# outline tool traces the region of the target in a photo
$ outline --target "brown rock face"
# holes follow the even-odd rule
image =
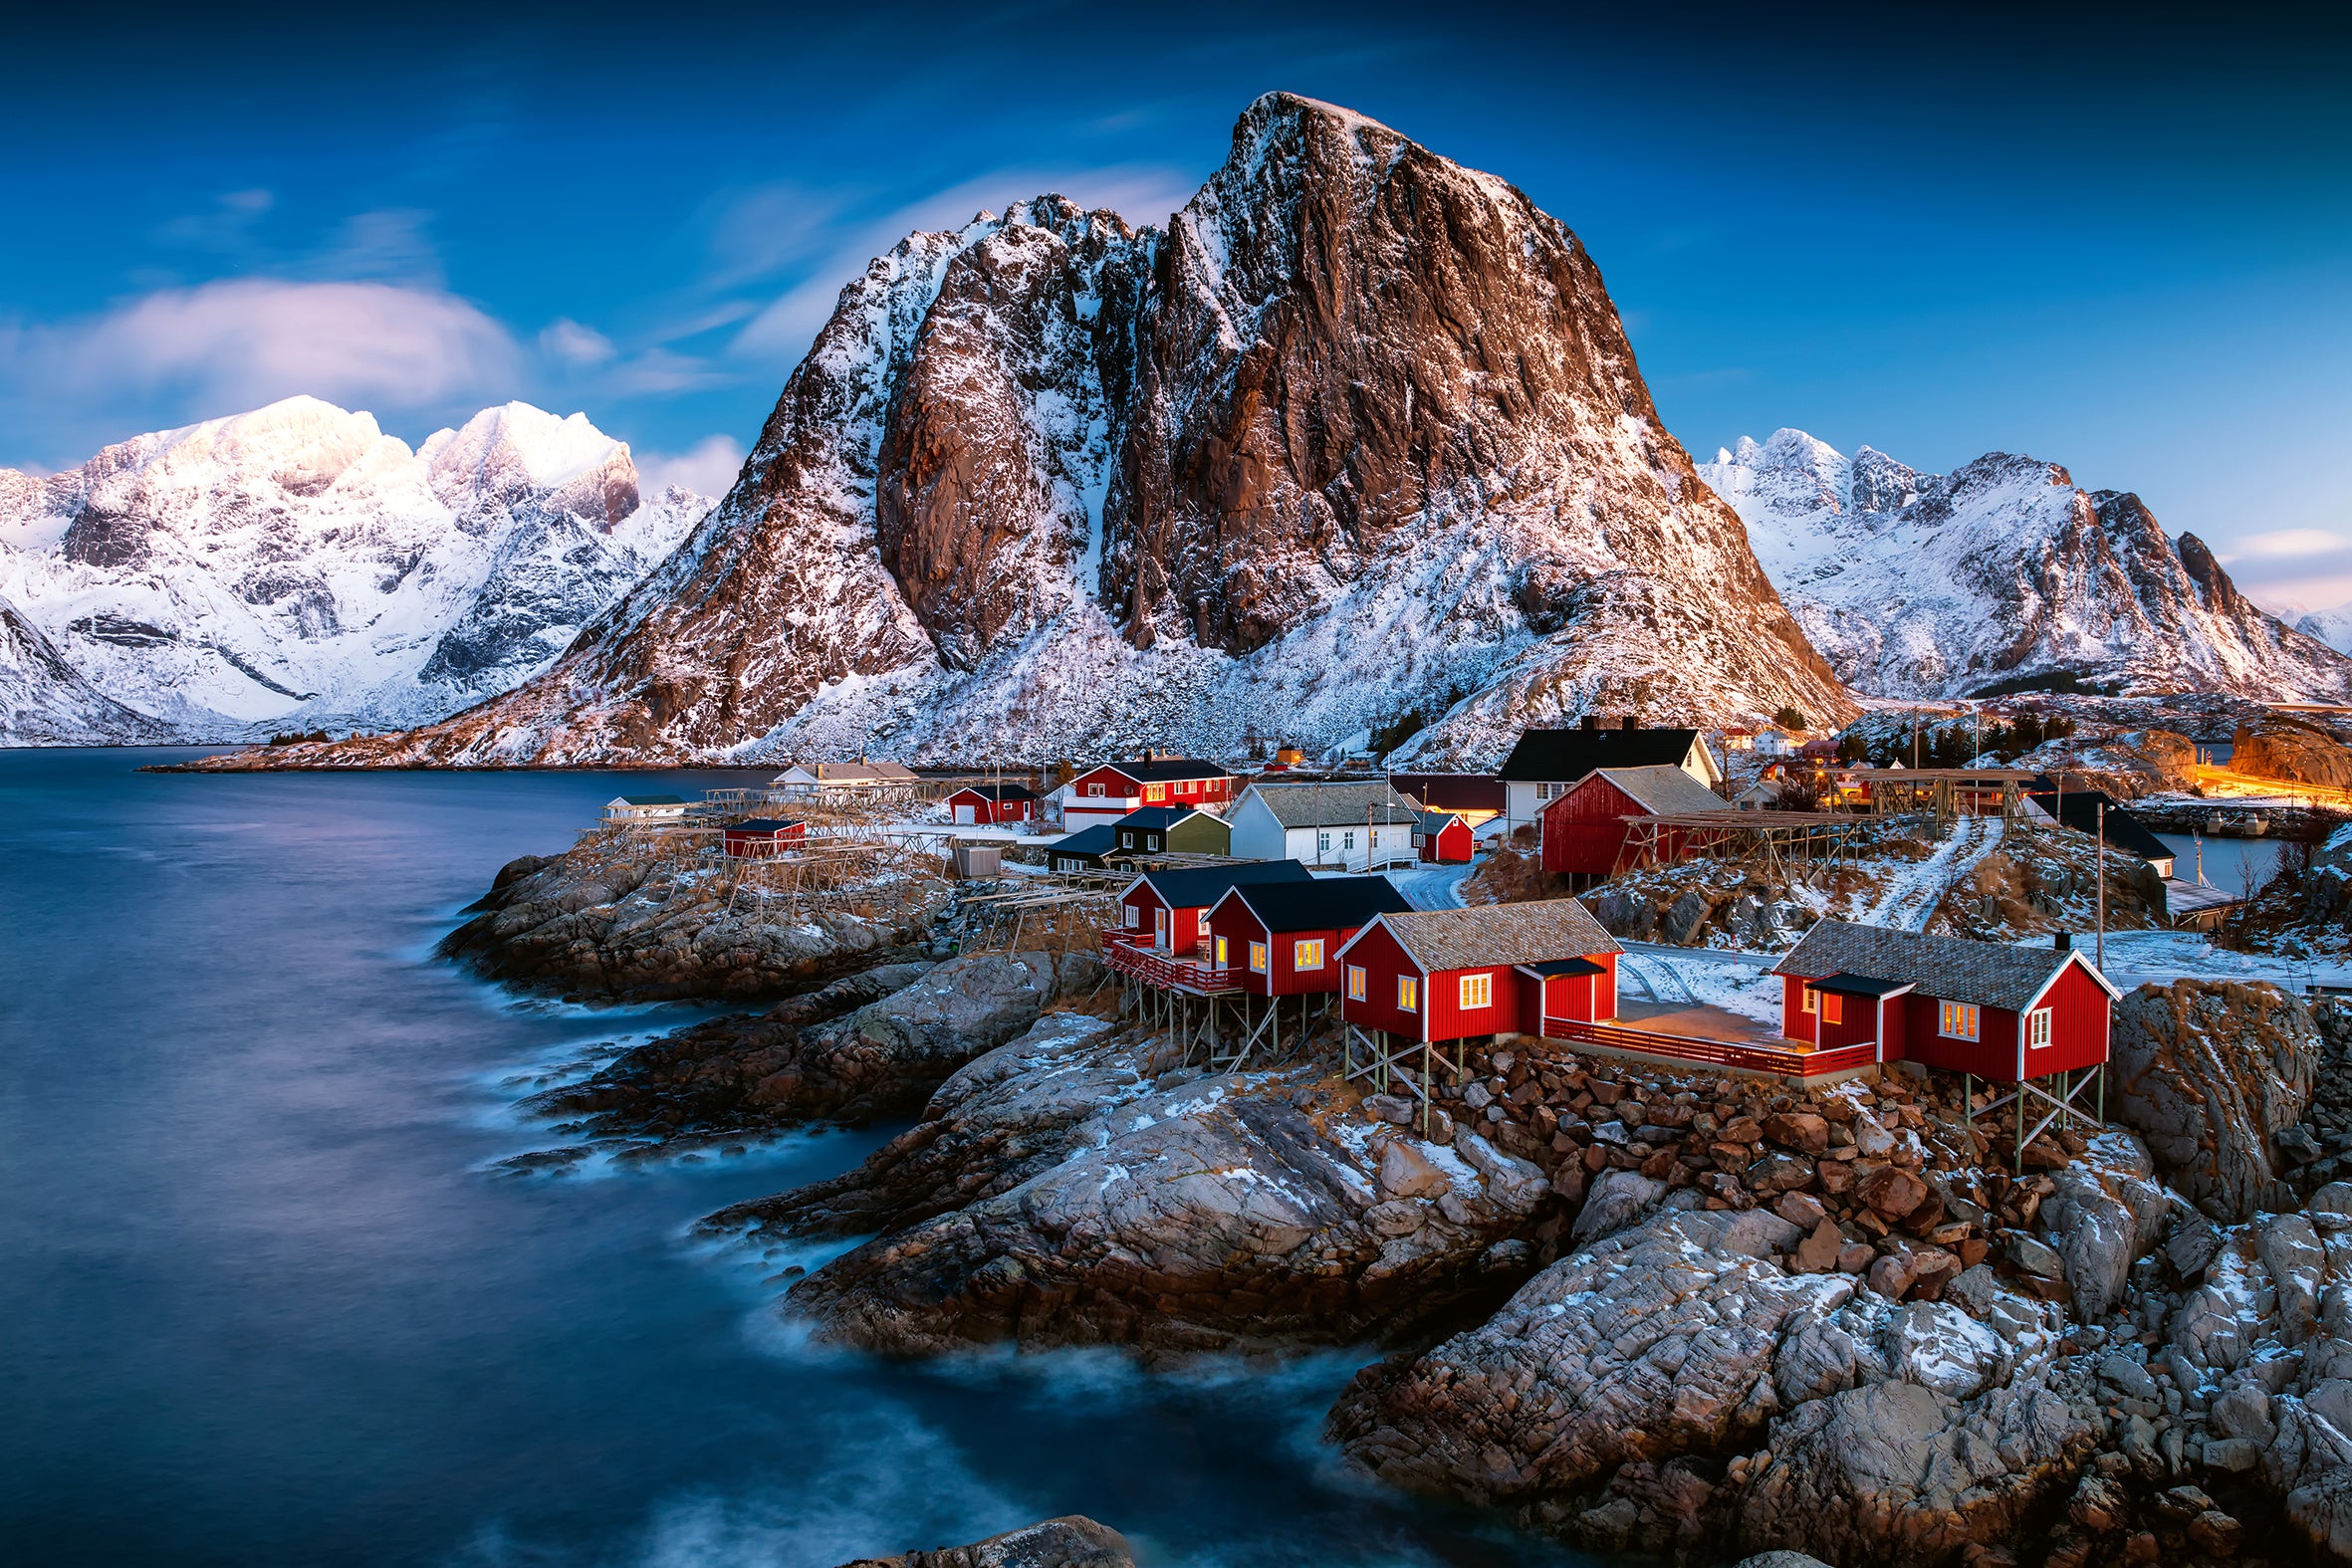
[[[288,762],[544,762],[698,758],[758,741],[782,748],[882,747],[903,757],[1017,748],[1042,756],[1144,739],[1231,752],[1250,729],[1336,738],[1412,715],[1432,723],[1418,744],[1432,759],[1493,760],[1523,726],[1604,709],[1688,721],[1797,707],[1835,720],[1854,710],[1758,568],[1744,528],[1660,425],[1598,272],[1570,232],[1516,191],[1345,111],[1275,93],[1244,112],[1228,160],[1162,234],[1046,196],[948,233],[912,235],[854,282],[784,392],[734,491],[688,544],[536,682],[436,727]]]
[[[2233,771],[2270,779],[2320,784],[2338,788],[2352,788],[2352,751],[2319,727],[2273,717],[2237,729],[2231,764]]]

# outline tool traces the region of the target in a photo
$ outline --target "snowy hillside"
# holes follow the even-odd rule
[[[104,696],[71,667],[43,634],[15,605],[0,597],[0,746],[158,744],[173,739],[168,728]]]
[[[1428,760],[1496,761],[1523,724],[1636,709],[1658,721],[1764,716],[1788,703],[1834,718],[1853,708],[1771,590],[1736,515],[1707,490],[1657,416],[1598,273],[1571,232],[1504,181],[1460,167],[1349,112],[1276,93],[1243,113],[1227,161],[1163,231],[1043,195],[949,232],[912,234],[852,282],[779,400],[735,490],[682,548],[546,675],[486,707],[408,736],[338,748],[336,763],[653,761],[874,749],[902,758],[1051,757],[1153,743],[1230,756],[1252,732],[1329,746],[1399,720],[1426,723],[1411,748]]]
[[[2339,652],[2352,654],[2352,601],[2331,609],[2305,614],[2296,623],[2297,629],[2307,635],[2325,643]]]
[[[174,739],[235,739],[279,729],[398,727],[437,719],[535,675],[670,549],[712,504],[681,489],[642,499],[630,453],[576,414],[565,420],[520,403],[488,410],[411,450],[368,416],[299,396],[247,414],[137,438],[107,449],[78,469],[40,479],[0,469],[0,587],[55,654],[98,694],[160,720]]]
[[[2019,456],[1989,453],[1949,475],[1921,474],[1866,446],[1850,459],[1799,430],[1782,429],[1762,445],[1746,438],[1699,472],[1743,517],[1759,560],[1807,633],[1843,679],[1862,692],[1889,697],[1945,697],[2046,689],[2128,694],[2209,690],[2253,698],[2341,701],[2352,695],[2352,661],[2252,605],[2194,534],[2171,541],[2135,495],[2082,491],[2061,467]]]

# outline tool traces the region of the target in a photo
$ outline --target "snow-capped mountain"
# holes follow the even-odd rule
[[[1228,160],[1162,230],[1043,195],[949,232],[912,234],[853,281],[783,392],[735,489],[683,546],[543,676],[487,706],[410,735],[336,748],[322,762],[686,760],[866,749],[903,757],[1048,756],[1155,742],[1229,755],[1252,733],[1333,744],[1407,717],[1431,722],[1412,744],[1424,759],[1494,760],[1524,724],[1620,709],[1664,720],[1854,710],[1758,568],[1744,530],[1659,422],[1599,274],[1571,232],[1502,180],[1463,168],[1348,111],[1275,93],[1242,114]]]
[[[0,745],[159,744],[174,739],[167,726],[125,707],[93,688],[59,653],[46,636],[12,603],[0,597]]]
[[[2324,643],[2339,652],[2352,654],[2352,601],[2331,609],[2304,614],[2296,623],[2297,630]]]
[[[440,718],[543,670],[592,618],[669,552],[712,503],[679,489],[643,499],[628,451],[577,414],[561,419],[519,402],[488,410],[414,449],[382,432],[371,417],[299,396],[247,414],[137,438],[106,449],[80,468],[41,479],[0,469],[0,591],[95,692],[157,720],[172,739],[235,739],[275,729],[404,726]],[[59,740],[5,730],[0,738]]]
[[[2340,701],[2352,694],[2352,661],[2246,600],[2196,535],[2170,540],[2136,495],[2081,491],[2057,465],[2009,454],[1986,454],[1949,475],[1921,474],[1866,446],[1849,458],[1801,431],[1782,429],[1762,445],[1747,438],[1698,471],[1744,518],[1757,555],[1799,622],[1842,679],[1863,692],[1886,697],[1947,697],[2048,689],[2127,695],[2169,691],[2223,691],[2251,698]]]

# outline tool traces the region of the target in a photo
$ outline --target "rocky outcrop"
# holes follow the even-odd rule
[[[885,1558],[859,1559],[841,1568],[1135,1568],[1130,1546],[1118,1532],[1083,1516],[1071,1515],[1016,1529],[967,1546],[914,1551]]]
[[[634,1047],[582,1083],[549,1091],[523,1103],[526,1114],[569,1121],[571,1130],[599,1138],[731,1137],[766,1132],[815,1118],[854,1124],[910,1109],[960,1065],[1029,1028],[1048,1004],[1100,984],[1101,970],[1092,956],[973,954],[938,964],[890,967],[903,985],[833,1021],[804,1026],[790,1020],[818,1009],[807,1002],[791,1003],[766,1015],[712,1019]],[[851,987],[826,988],[837,999]]]
[[[1449,1148],[1351,1115],[1355,1093],[1308,1069],[1287,1073],[1199,1076],[1168,1080],[1097,1118],[1063,1158],[994,1195],[888,1232],[825,1265],[792,1288],[785,1309],[813,1321],[819,1338],[899,1353],[929,1353],[979,1343],[1130,1345],[1153,1356],[1396,1334],[1519,1281],[1532,1261],[1525,1238],[1549,1193],[1539,1171],[1464,1133]],[[996,1115],[1022,1117],[1021,1096],[997,1094]],[[1019,1159],[1025,1151],[1011,1138],[995,1145],[1001,1158]],[[994,1189],[987,1166],[967,1175]]]
[[[2352,788],[2352,750],[2318,726],[2274,716],[2241,727],[2235,732],[2230,770],[2264,779],[2316,784],[2339,789]]]
[[[1335,740],[1408,717],[1427,723],[1410,744],[1429,759],[1498,757],[1522,726],[1605,709],[1687,720],[1767,714],[1786,703],[1834,720],[1855,711],[1757,566],[1744,530],[1662,426],[1597,269],[1571,232],[1517,191],[1347,111],[1277,92],[1248,106],[1222,167],[1160,230],[1045,194],[946,232],[912,234],[850,282],[756,442],[736,487],[683,547],[529,686],[440,726],[277,758],[305,765],[691,760],[757,745],[818,751],[880,742],[901,757],[1063,753],[1155,741],[1230,756],[1251,731]]]
[[[813,991],[848,974],[931,954],[933,920],[948,902],[946,882],[908,867],[876,880],[873,896],[856,907],[839,903],[794,913],[746,895],[732,901],[729,881],[657,839],[601,831],[561,857],[526,857],[505,866],[469,921],[444,939],[438,951],[484,977],[527,989],[596,1000],[676,999],[758,1001]]]
[[[2184,981],[2167,986],[2144,986],[2117,1005],[2112,1021],[2109,1112],[2141,1134],[2166,1181],[2214,1220],[2242,1222],[2259,1210],[2289,1209],[2295,1204],[2274,1139],[2301,1118],[2310,1102],[2321,1040],[2308,1008],[2273,986]]]

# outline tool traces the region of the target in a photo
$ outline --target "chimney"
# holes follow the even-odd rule
[[[1588,732],[1596,731],[1598,727],[1598,720],[1596,715],[1586,713],[1580,720],[1581,729]]]
[[[2066,952],[2071,950],[2072,942],[2072,932],[2064,930],[2060,930],[2054,933],[2053,942],[2053,951]]]
[[[1637,731],[1641,728],[1639,714],[1630,712],[1623,716],[1622,729],[1628,732]]]

